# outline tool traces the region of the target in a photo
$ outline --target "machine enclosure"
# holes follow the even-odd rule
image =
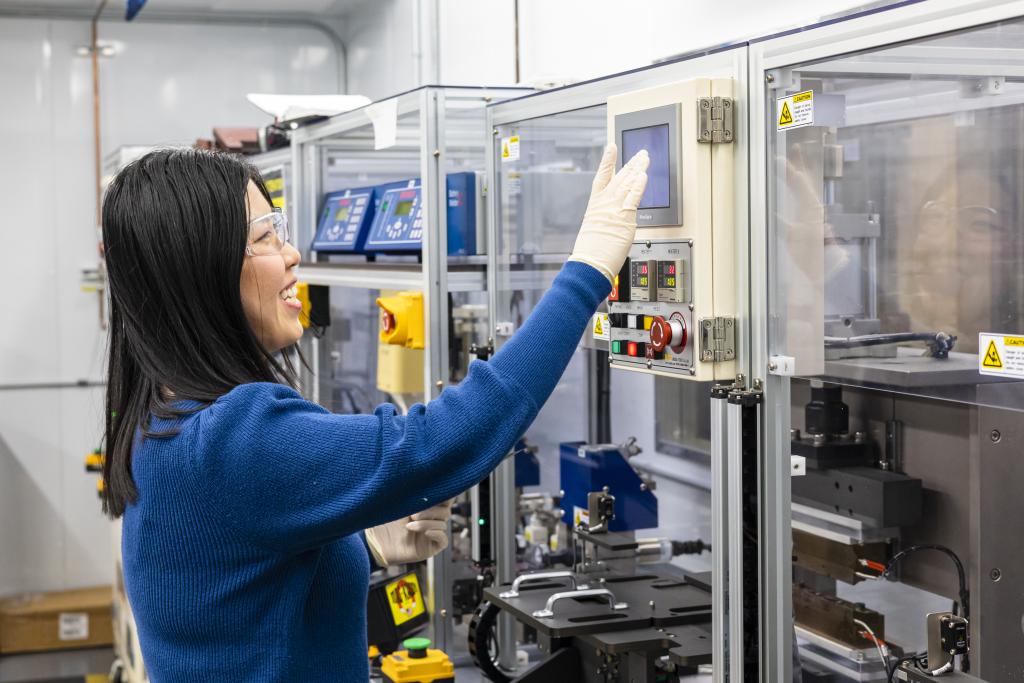
[[[560,444],[560,483],[562,491],[561,507],[565,521],[575,524],[580,512],[588,509],[587,494],[608,488],[608,492],[615,497],[614,509],[615,516],[608,526],[608,531],[619,532],[658,527],[658,504],[655,496],[628,462],[620,447],[613,445],[588,445],[583,442],[568,442]]]

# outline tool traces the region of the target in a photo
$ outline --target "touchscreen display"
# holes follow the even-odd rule
[[[413,200],[407,200],[405,201],[400,201],[395,205],[394,216],[405,216],[410,215],[413,203]]]
[[[622,162],[625,163],[641,150],[647,149],[650,159],[650,164],[647,171],[648,183],[639,205],[640,209],[665,208],[670,207],[669,132],[669,124],[663,124],[622,131]]]

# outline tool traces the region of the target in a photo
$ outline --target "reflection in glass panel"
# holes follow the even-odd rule
[[[787,92],[814,91],[814,125],[794,130],[772,131],[775,150],[773,353],[797,357],[797,373],[957,400],[1024,406],[1024,392],[978,372],[978,333],[1021,334],[1024,315],[1024,210],[1020,190],[1024,183],[1024,85],[1017,76],[1024,64],[1022,24],[1018,22],[794,68],[794,84]]]

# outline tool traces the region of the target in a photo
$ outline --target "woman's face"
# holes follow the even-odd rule
[[[298,341],[304,330],[299,319],[302,305],[295,295],[296,276],[294,270],[300,261],[300,253],[289,244],[280,245],[270,220],[253,221],[272,213],[273,208],[251,180],[247,188],[247,201],[249,228],[248,243],[250,247],[245,257],[241,274],[241,295],[243,308],[251,328],[268,352],[274,353]]]

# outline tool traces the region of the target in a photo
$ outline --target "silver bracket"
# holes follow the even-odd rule
[[[697,103],[698,122],[697,139],[698,143],[728,143],[733,141],[735,136],[734,121],[734,114],[735,102],[733,98],[716,96],[698,98]]]
[[[715,317],[713,318],[703,318],[699,320],[701,360],[705,362],[719,362],[735,360],[736,355],[736,346],[735,342],[736,332],[735,317]]]

